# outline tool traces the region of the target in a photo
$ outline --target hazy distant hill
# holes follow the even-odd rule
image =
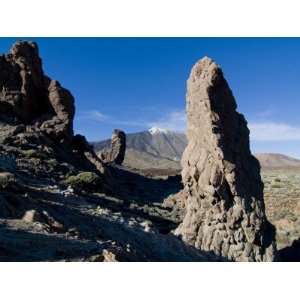
[[[300,160],[284,155],[275,153],[274,153],[257,153],[259,154],[255,154],[255,155],[260,162],[261,166],[264,168],[281,168],[296,167],[300,167]]]
[[[140,132],[131,134],[127,134],[127,149],[124,164],[131,167],[139,169],[149,169],[153,168],[166,169],[180,169],[180,160],[183,152],[187,144],[187,140],[185,134],[158,128],[152,128],[147,131]],[[300,167],[300,160],[282,154],[268,153],[259,153],[255,155],[260,162],[263,168],[287,168]],[[110,140],[106,140],[93,143],[96,152],[110,147]]]

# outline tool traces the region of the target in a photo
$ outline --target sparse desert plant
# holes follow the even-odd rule
[[[32,149],[27,149],[29,150],[23,150],[23,152],[22,152],[25,157],[28,158],[36,157],[36,150]]]
[[[283,187],[279,184],[273,184],[272,183],[271,188],[277,188],[275,189],[280,188]]]
[[[45,154],[44,152],[33,149],[29,149],[27,150],[23,150],[23,155],[27,158],[35,158],[44,159],[48,159],[49,157],[46,152]]]
[[[56,159],[48,159],[47,161],[48,167],[53,169],[54,168],[58,165],[58,163]]]
[[[296,239],[299,239],[300,235],[300,210],[296,209],[300,206],[300,193],[299,189],[300,183],[300,169],[275,169],[271,170],[264,170],[263,176],[265,185],[264,194],[265,195],[266,211],[270,220],[277,228],[277,243],[278,249],[288,246]]]
[[[102,181],[100,177],[96,174],[92,172],[81,172],[79,174],[67,177],[63,182],[64,185],[71,186],[74,190],[74,191],[79,193],[83,191],[91,191],[89,192],[97,191],[101,190],[102,185]]]

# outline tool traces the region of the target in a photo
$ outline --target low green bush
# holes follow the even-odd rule
[[[74,190],[76,192],[86,191],[91,192],[97,191],[101,190],[102,186],[102,182],[100,177],[96,174],[92,172],[81,172],[79,174],[67,177],[64,181],[63,183],[68,186],[71,186]]]

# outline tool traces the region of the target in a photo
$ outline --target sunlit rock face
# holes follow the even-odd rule
[[[236,102],[219,66],[208,57],[204,57],[194,65],[187,83],[186,109],[187,113],[187,131],[188,145],[184,152],[182,159],[182,179],[184,184],[186,213],[182,222],[175,232],[187,243],[205,251],[212,251],[216,254],[237,261],[274,261],[276,247],[275,242],[275,228],[267,221],[263,197],[263,185],[260,175],[260,166],[256,158],[251,155],[249,144],[249,131],[244,116],[236,111]]]
[[[105,169],[101,161],[87,142],[85,138],[79,135],[74,136],[73,125],[75,110],[74,98],[68,90],[61,86],[59,82],[46,76],[43,69],[38,47],[36,43],[28,41],[17,41],[11,48],[8,54],[0,55],[0,146],[19,160],[24,159],[25,151],[30,151],[35,158],[37,150],[43,153],[44,160],[36,160],[36,166],[27,159],[24,163],[27,170],[34,172],[42,168],[42,164],[53,158],[58,159],[57,163],[67,163],[79,170],[94,170],[104,175]],[[58,167],[54,168],[60,172],[59,176],[65,176],[68,170]],[[48,170],[48,174],[42,174],[50,176],[49,168],[44,168]]]
[[[44,74],[37,44],[33,42],[21,41],[14,44],[11,48],[9,54],[0,56],[0,115],[2,119],[11,123],[20,123],[29,125],[59,139],[71,139],[73,135],[73,121],[75,110],[74,99],[70,92],[61,86],[58,81],[51,79]]]

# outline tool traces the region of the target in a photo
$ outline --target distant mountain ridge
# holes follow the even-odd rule
[[[148,131],[144,131],[135,133],[127,134],[126,139],[126,144],[127,146],[124,164],[127,166],[139,169],[157,168],[166,169],[181,169],[180,160],[183,152],[187,144],[187,139],[185,134],[155,127],[151,127]],[[257,153],[255,155],[260,162],[262,168],[287,168],[300,167],[300,160],[282,154],[272,153]],[[110,139],[92,143],[96,152],[110,148]]]
[[[272,168],[291,167],[300,167],[300,160],[289,156],[277,153],[259,153],[255,154],[256,158],[260,161],[261,166],[265,168]]]
[[[126,141],[127,149],[132,149],[136,151],[142,152],[157,157],[175,161],[179,161],[185,148],[187,144],[187,140],[184,133],[175,132],[164,129],[162,129],[155,127],[151,127],[148,131],[144,131],[136,133],[128,134],[126,136]],[[102,141],[93,143],[95,151],[99,151],[110,147],[110,139]]]

